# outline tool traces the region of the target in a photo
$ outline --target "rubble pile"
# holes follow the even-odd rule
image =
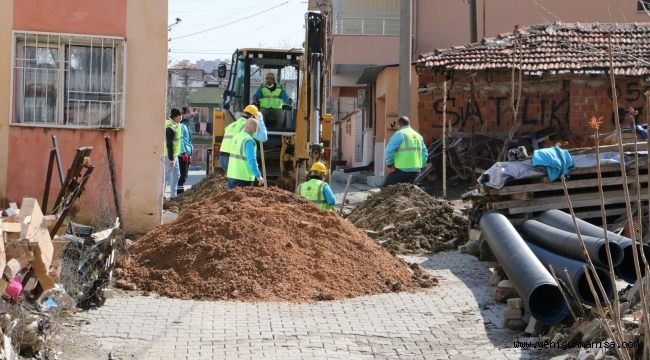
[[[14,359],[16,355],[47,358],[52,350],[45,346],[45,339],[51,331],[51,324],[64,313],[68,313],[77,306],[85,308],[102,305],[104,301],[102,294],[103,287],[108,283],[113,259],[111,255],[117,226],[95,234],[94,228],[86,227],[89,242],[72,234],[74,226],[60,226],[59,215],[44,215],[36,199],[24,198],[20,208],[14,203],[3,212],[8,216],[0,217],[0,268],[2,272],[0,279],[0,334],[4,334],[0,341],[0,358]],[[65,255],[70,253],[70,249],[87,249],[92,247],[93,251],[84,251],[83,258],[73,264],[69,263]],[[56,228],[59,235],[49,235]],[[73,242],[82,242],[71,246]]]
[[[454,249],[467,241],[467,235],[468,221],[465,215],[451,206],[447,201],[435,199],[418,187],[410,184],[396,184],[386,188],[377,194],[373,195],[348,215],[348,220],[358,227],[363,229],[385,247],[399,254],[410,254],[433,253],[444,250]]]
[[[190,188],[179,195],[175,200],[165,201],[164,205],[164,209],[172,212],[179,213],[195,203],[200,201],[223,193],[227,191],[227,179],[222,175],[218,173],[212,173],[203,178],[200,182]]]
[[[125,261],[123,281],[132,288],[155,292],[164,296],[187,299],[233,299],[251,301],[299,301],[328,300],[432,286],[437,281],[417,269],[413,270],[402,261],[389,253],[352,225],[331,212],[325,212],[316,208],[306,200],[292,193],[276,188],[239,188],[221,195],[206,199],[187,208],[175,222],[162,225],[143,236],[129,248],[130,258]]]
[[[519,341],[546,343],[565,344],[565,347],[549,348],[544,356],[553,360],[615,359],[619,358],[615,350],[615,346],[622,346],[623,350],[631,355],[632,359],[640,358],[644,348],[643,335],[644,318],[639,293],[640,281],[619,291],[619,304],[611,302],[612,310],[617,311],[620,318],[624,344],[617,344],[608,334],[604,327],[608,327],[616,334],[616,326],[613,320],[614,316],[604,307],[608,319],[603,320],[595,306],[589,306],[572,302],[571,307],[573,313],[560,322],[552,325],[543,323],[532,317],[528,310],[524,308],[523,301],[519,296],[509,280],[505,280],[505,275],[502,268],[498,264],[494,269],[489,282],[495,286],[494,293],[496,301],[507,304],[503,311],[503,325],[512,330],[524,332],[518,337]],[[565,289],[568,293],[572,290]]]

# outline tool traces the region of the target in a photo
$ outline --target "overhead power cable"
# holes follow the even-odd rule
[[[232,21],[218,26],[206,29],[192,33],[184,35],[179,36],[174,38],[171,38],[170,41],[176,40],[192,36],[210,31],[222,28],[253,17],[257,16],[275,9],[285,5],[289,3],[289,1],[285,1],[285,2],[264,10]]]

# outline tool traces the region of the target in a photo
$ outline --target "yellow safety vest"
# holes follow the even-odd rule
[[[248,165],[245,155],[245,146],[248,141],[252,141],[256,152],[257,150],[257,146],[255,141],[246,131],[242,131],[235,135],[232,141],[233,148],[237,148],[237,152],[231,152],[230,154],[227,172],[227,178],[245,181],[254,181],[255,177]]]
[[[410,169],[414,168],[421,169],[424,165],[424,160],[422,157],[422,150],[424,146],[423,137],[410,127],[407,127],[397,131],[403,135],[403,140],[396,152],[394,158],[394,167],[398,169]]]
[[[281,85],[277,84],[274,90],[272,92],[265,84],[261,84],[261,89],[262,95],[260,99],[260,108],[280,109],[282,108],[283,102],[281,98],[282,89],[283,89]]]
[[[181,125],[170,119],[166,119],[165,123],[165,127],[167,128],[171,128],[174,132],[175,134],[173,142],[173,146],[174,156],[179,156],[181,153]],[[165,150],[165,154],[167,154],[166,152]]]
[[[298,195],[302,196],[313,203],[317,207],[324,210],[332,210],[332,208],[327,202],[323,194],[323,190],[327,183],[321,180],[317,179],[312,179],[306,182],[305,182],[299,186],[296,192]]]
[[[236,153],[237,149],[232,148],[232,141],[235,135],[241,132],[245,125],[246,120],[242,117],[233,122],[227,126],[224,131],[224,135],[220,150],[221,153]]]

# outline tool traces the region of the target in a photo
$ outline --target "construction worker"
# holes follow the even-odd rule
[[[253,96],[254,102],[259,103],[259,107],[268,123],[270,128],[277,128],[283,126],[284,113],[282,111],[284,104],[289,105],[291,100],[281,85],[276,83],[274,74],[270,72],[266,74],[265,82],[261,85]]]
[[[238,150],[231,152],[227,172],[228,188],[252,186],[254,181],[257,180],[259,185],[263,185],[265,180],[262,176],[256,160],[257,148],[257,144],[253,137],[257,133],[258,123],[254,117],[247,119],[243,130],[235,135],[232,140],[232,149]]]
[[[241,117],[224,128],[224,137],[220,148],[219,159],[220,166],[227,174],[230,153],[236,153],[237,149],[232,147],[232,141],[235,135],[241,132],[245,125],[248,119],[257,119],[258,123],[257,131],[254,136],[255,139],[261,142],[268,141],[267,132],[263,116],[255,105],[250,104],[245,107],[243,111],[242,117]]]
[[[317,207],[324,210],[332,210],[332,206],[335,205],[335,197],[329,185],[324,180],[327,174],[327,169],[324,163],[320,162],[315,162],[311,167],[307,177],[307,181],[303,183],[297,188],[296,193],[310,201]]]
[[[405,116],[401,116],[398,120],[398,124],[400,128],[390,139],[385,150],[385,163],[388,170],[388,175],[385,179],[382,188],[399,183],[413,183],[419,172],[425,165],[428,156],[428,152],[421,135],[411,128],[409,118]]]
[[[165,183],[170,186],[170,198],[175,199],[177,195],[177,186],[180,175],[178,157],[181,153],[181,129],[180,122],[182,117],[179,109],[173,108],[170,112],[170,117],[165,120],[165,136],[166,142],[165,144],[167,160],[165,166]]]

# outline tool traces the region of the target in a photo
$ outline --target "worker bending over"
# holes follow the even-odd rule
[[[252,186],[254,181],[257,179],[259,185],[263,185],[265,180],[261,175],[257,162],[257,144],[253,137],[257,133],[258,123],[253,117],[246,120],[243,130],[235,135],[232,140],[232,149],[238,150],[231,152],[227,172],[228,188]]]
[[[385,150],[385,163],[388,169],[388,175],[385,179],[382,188],[399,183],[413,183],[419,172],[425,165],[428,155],[427,149],[421,135],[411,128],[409,118],[405,116],[401,116],[398,120],[399,130],[391,137]]]
[[[311,167],[306,182],[302,183],[297,189],[296,193],[310,201],[318,208],[326,210],[332,210],[332,206],[335,205],[335,197],[329,185],[324,180],[327,173],[327,169],[324,163],[320,162],[315,162]]]
[[[254,139],[263,142],[268,141],[267,132],[263,116],[256,106],[251,104],[245,107],[241,117],[224,128],[224,137],[220,147],[219,160],[220,166],[226,174],[227,172],[230,154],[237,153],[238,149],[233,147],[233,140],[234,136],[241,132],[248,119],[257,119],[258,125],[257,132],[253,134]]]

